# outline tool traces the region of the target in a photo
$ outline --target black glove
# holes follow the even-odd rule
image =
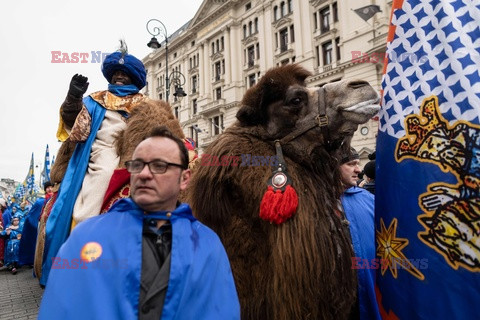
[[[75,74],[72,78],[71,80],[68,94],[76,98],[82,98],[84,93],[87,91],[89,85],[88,80],[88,78],[83,76],[79,74]]]

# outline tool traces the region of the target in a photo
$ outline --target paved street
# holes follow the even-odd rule
[[[37,279],[33,277],[32,272],[33,269],[28,267],[23,267],[18,269],[17,275],[13,275],[7,270],[2,268],[0,271],[0,320],[13,320],[36,319],[41,298],[43,291],[40,287]]]

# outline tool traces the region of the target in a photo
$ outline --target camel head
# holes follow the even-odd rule
[[[335,150],[345,141],[349,141],[360,124],[365,123],[379,111],[379,95],[367,82],[360,80],[349,81],[345,80],[327,84],[322,87],[306,88],[305,79],[312,74],[298,65],[286,65],[268,70],[257,84],[247,91],[242,101],[242,106],[237,113],[238,125],[244,127],[261,127],[260,134],[264,140],[281,140],[282,144],[288,145],[287,149],[295,149],[300,150],[308,156],[316,148],[320,146]]]

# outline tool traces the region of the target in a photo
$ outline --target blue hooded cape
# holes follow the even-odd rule
[[[23,226],[22,235],[20,242],[19,257],[19,265],[33,265],[34,263],[35,250],[38,224],[42,209],[46,201],[46,198],[38,198],[31,208],[27,215]]]
[[[172,227],[171,270],[161,319],[240,319],[240,308],[233,278],[226,252],[218,237],[213,231],[196,220],[187,204],[182,204],[169,215],[165,211],[146,214],[130,199],[122,199],[115,204],[108,213],[88,219],[77,226],[61,248],[54,260],[39,312],[39,319],[137,319],[140,289],[143,220],[152,218],[170,220]],[[89,262],[82,261],[85,256],[85,246],[94,243],[95,250],[91,250],[87,253],[97,259]]]
[[[362,259],[355,265],[352,260],[352,267],[358,267],[357,273],[358,279],[358,293],[360,317],[361,320],[370,320],[381,319],[375,293],[375,281],[376,269],[371,267],[370,262],[376,257],[375,248],[375,235],[374,218],[375,200],[373,194],[364,189],[357,187],[353,187],[346,190],[342,196],[341,201],[347,218],[350,224],[349,226],[356,259]],[[362,264],[365,258],[369,261],[365,264]]]

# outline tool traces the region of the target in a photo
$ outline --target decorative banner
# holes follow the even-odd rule
[[[29,201],[32,205],[34,203],[37,197],[37,193],[39,192],[39,188],[38,187],[35,183],[34,168],[34,155],[32,151],[32,153],[31,160],[28,173],[25,179],[22,184],[21,188],[23,188],[23,191],[17,191],[22,194],[20,199],[20,195],[16,195],[17,201],[18,199],[19,204],[25,201]],[[18,186],[17,189],[19,189]]]
[[[394,0],[388,41],[383,82],[383,95],[377,144],[376,205],[376,227],[377,255],[381,262],[377,276],[377,295],[383,319],[477,319],[480,314],[480,56],[480,2],[470,0],[439,1]]]
[[[43,170],[40,177],[40,186],[43,190],[45,182],[50,181],[50,167],[51,169],[50,163],[49,148],[47,143],[45,154],[44,165]]]

